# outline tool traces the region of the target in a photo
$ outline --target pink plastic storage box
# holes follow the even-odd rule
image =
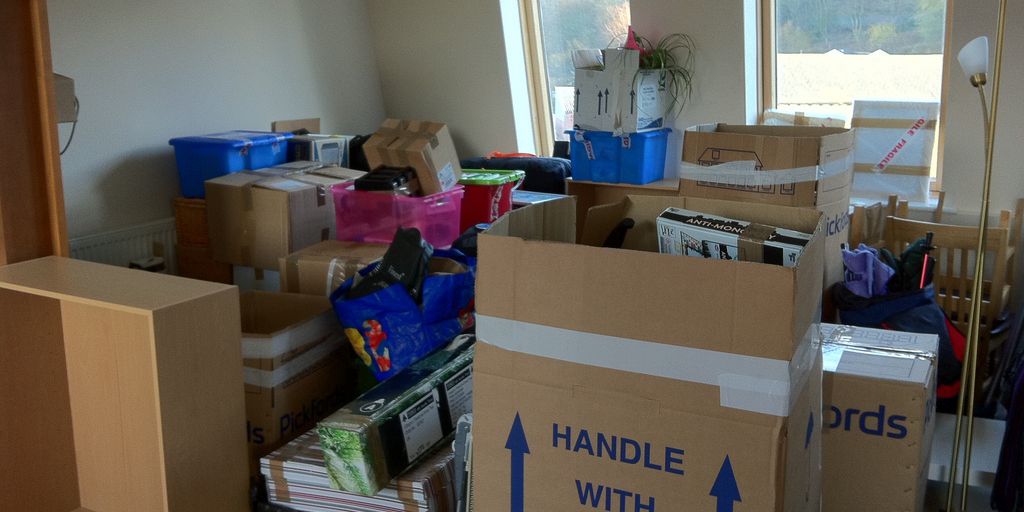
[[[351,183],[334,185],[332,190],[335,204],[338,240],[373,243],[391,243],[397,227],[419,229],[424,239],[437,248],[449,248],[459,235],[461,207],[464,190],[461,185],[444,192],[422,197],[415,197],[383,192],[357,191]]]

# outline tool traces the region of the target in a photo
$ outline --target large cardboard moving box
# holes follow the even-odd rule
[[[934,335],[822,324],[825,416],[823,442],[823,512],[864,511],[892,512],[923,510],[935,421],[935,403],[938,338]]]
[[[252,291],[241,293],[241,321],[247,419],[247,436],[251,450],[250,470],[257,471],[260,458],[316,425],[317,421],[330,414],[353,397],[356,390],[356,374],[352,364],[354,355],[346,343],[329,301],[322,296]]]
[[[680,193],[685,196],[810,208],[819,210],[825,215],[826,249],[825,285],[829,286],[844,279],[840,246],[849,240],[849,203],[853,172],[854,130],[822,127],[708,124],[688,128],[684,135],[683,161],[695,165],[684,166],[680,182]]]
[[[570,197],[512,211],[481,236],[477,286],[478,336],[474,391],[474,502],[478,510],[535,510],[725,510],[740,501],[747,511],[810,511],[819,506],[820,442],[820,348],[816,338],[822,276],[820,214],[810,210],[675,197],[629,197],[620,203],[592,208],[582,242],[598,245],[624,216],[637,220],[622,250],[575,244],[575,203]],[[655,218],[669,205],[814,233],[797,268],[657,254]]]
[[[448,128],[444,123],[387,119],[372,137],[364,143],[363,148],[370,170],[385,166],[402,168],[411,167],[415,170],[423,195],[435,194],[449,190],[455,186],[461,177],[462,168]]]
[[[278,260],[281,284],[281,291],[286,292],[328,296],[346,280],[371,263],[381,258],[387,250],[388,245],[328,240],[314,245],[291,254]]]
[[[214,258],[218,261],[235,265],[277,271],[279,258],[321,241],[334,238],[336,229],[335,211],[331,191],[332,186],[350,181],[365,173],[338,167],[327,167],[297,174],[290,168],[276,168],[230,174],[205,182],[210,242]]]

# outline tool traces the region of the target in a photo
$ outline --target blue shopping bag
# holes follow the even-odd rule
[[[424,280],[421,305],[416,303],[402,284],[396,284],[362,297],[346,299],[347,294],[354,284],[354,278],[350,278],[331,294],[330,300],[347,337],[358,355],[371,370],[378,381],[382,381],[441,347],[474,324],[474,289],[476,261],[456,250],[439,250],[434,252],[431,262],[433,268],[442,262],[459,264],[464,271],[456,273],[430,273]],[[377,264],[373,264],[359,272],[364,276],[373,270]]]

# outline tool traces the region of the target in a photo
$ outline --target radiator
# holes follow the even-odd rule
[[[169,273],[176,273],[175,244],[176,240],[175,223],[173,218],[156,221],[98,234],[72,239],[70,245],[72,258],[119,266],[127,267],[130,261],[156,256],[163,256]]]

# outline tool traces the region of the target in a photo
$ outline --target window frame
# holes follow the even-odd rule
[[[763,122],[767,110],[776,108],[777,103],[776,16],[776,0],[759,0],[758,9],[760,31],[758,42],[760,46],[758,54],[759,63],[758,70],[758,103],[759,121]],[[945,30],[943,37],[942,81],[940,89],[939,122],[937,123],[935,136],[936,152],[934,159],[935,175],[931,182],[932,199],[937,198],[937,194],[941,189],[943,170],[945,138],[945,123],[951,70],[952,66],[950,59],[953,10],[953,0],[946,0]]]
[[[539,0],[519,0],[522,33],[527,69],[527,81],[529,88],[530,105],[536,155],[541,156],[551,156],[554,146],[554,137],[550,101],[548,94],[548,84],[542,38]]]

